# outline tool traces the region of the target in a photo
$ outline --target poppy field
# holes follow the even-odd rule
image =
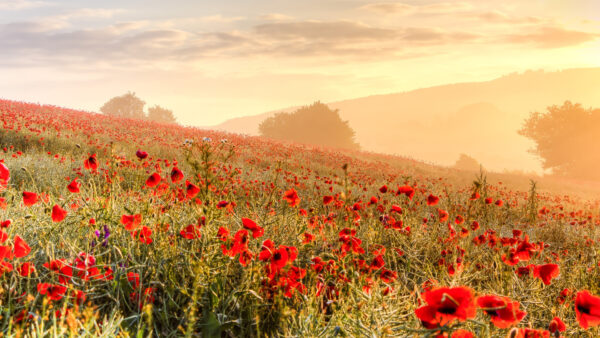
[[[0,195],[0,332],[7,336],[171,336],[244,337],[261,336],[312,337],[354,336],[385,337],[519,337],[600,336],[600,269],[598,253],[599,201],[559,191],[543,191],[534,184],[514,187],[484,174],[462,173],[400,157],[353,151],[336,151],[259,138],[101,115],[56,107],[2,100],[0,104],[1,123]]]

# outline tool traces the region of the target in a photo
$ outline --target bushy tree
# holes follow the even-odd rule
[[[600,109],[584,108],[579,104],[574,104],[567,101],[561,106],[549,106],[546,113],[533,112],[525,122],[519,133],[533,140],[536,144],[536,148],[531,151],[542,159],[544,169],[552,169],[554,173],[577,178],[592,179],[600,179],[600,154],[597,150],[600,146]]]
[[[136,96],[135,93],[129,92],[121,96],[115,97],[111,99],[102,106],[100,110],[103,114],[119,117],[141,119],[145,118],[144,108],[145,102]]]
[[[467,155],[463,153],[459,157],[456,163],[455,163],[454,167],[461,170],[472,171],[479,171],[480,169],[480,163],[472,157]]]
[[[176,119],[172,111],[168,109],[155,105],[155,106],[148,109],[147,119],[157,122],[166,123],[176,123]]]
[[[359,145],[355,142],[354,137],[355,133],[349,125],[347,121],[342,121],[337,110],[333,110],[323,103],[317,102],[311,105],[303,107],[292,113],[278,113],[262,122],[259,127],[260,135],[276,139],[285,140],[308,144],[347,149],[359,149]]]

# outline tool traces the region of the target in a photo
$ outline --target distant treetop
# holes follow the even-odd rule
[[[145,101],[138,98],[134,92],[129,92],[121,96],[114,97],[104,104],[100,109],[101,112],[107,115],[118,117],[138,119],[146,119],[157,122],[166,123],[176,123],[176,119],[172,111],[161,107],[157,105],[148,109],[148,114],[144,112]]]
[[[357,150],[361,147],[354,140],[355,133],[349,125],[347,121],[342,121],[339,115],[339,111],[330,109],[328,106],[320,102],[316,102],[309,106],[305,106],[292,113],[277,113],[273,116],[263,121],[259,126],[259,130],[261,135],[275,139],[291,141],[301,143],[337,148]]]
[[[569,177],[600,180],[600,154],[597,150],[600,146],[600,109],[585,108],[580,104],[575,104],[567,101],[561,106],[550,106],[545,113],[533,112],[525,122],[519,133],[524,136],[529,138],[536,143],[536,148],[532,152],[542,158],[544,169],[552,169],[553,173]]]

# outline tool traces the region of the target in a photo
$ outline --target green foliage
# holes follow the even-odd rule
[[[590,179],[600,179],[600,171],[596,169],[600,164],[600,153],[591,149],[597,149],[600,145],[600,109],[585,109],[579,104],[575,104],[567,101],[561,106],[549,106],[546,113],[533,112],[525,122],[519,133],[524,136],[529,138],[536,143],[536,147],[532,152],[538,155],[543,161],[544,168],[551,169],[556,174],[577,178]]]
[[[460,154],[460,155],[457,161],[454,166],[457,169],[468,171],[479,171],[481,166],[477,160],[476,160],[472,157],[465,154]]]
[[[155,106],[148,108],[147,119],[155,122],[164,123],[176,123],[176,119],[171,110],[155,105]]]
[[[103,105],[100,109],[101,112],[107,115],[118,117],[139,119],[143,119],[145,117],[144,108],[145,102],[136,96],[135,93],[129,92],[121,96],[115,97],[111,99]]]
[[[278,113],[262,122],[259,127],[261,135],[275,139],[335,148],[352,149],[359,149],[359,145],[354,140],[355,133],[348,124],[348,121],[342,121],[337,110],[331,110],[327,105],[317,102],[309,106],[303,107],[292,113]]]

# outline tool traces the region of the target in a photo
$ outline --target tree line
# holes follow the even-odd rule
[[[100,109],[101,112],[110,116],[137,119],[149,120],[162,123],[177,123],[173,111],[157,105],[148,108],[147,112],[144,111],[145,102],[136,96],[134,92],[129,92],[123,95],[115,97],[106,102]]]

